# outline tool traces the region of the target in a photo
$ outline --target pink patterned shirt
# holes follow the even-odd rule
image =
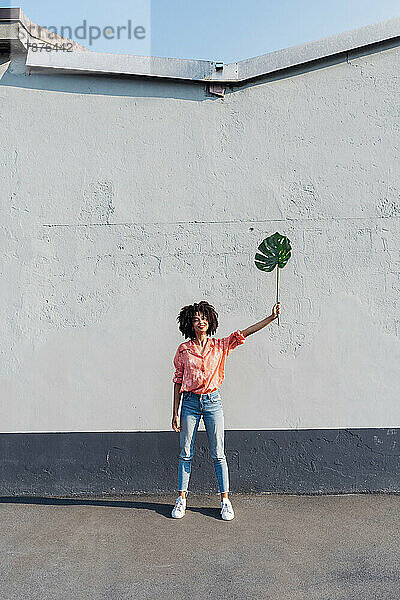
[[[206,394],[218,389],[224,379],[224,371],[226,358],[235,347],[245,342],[245,337],[239,329],[225,338],[220,339],[207,337],[207,342],[202,355],[193,340],[186,341],[179,345],[174,358],[175,374],[172,381],[181,385],[180,392],[189,391],[199,394]]]

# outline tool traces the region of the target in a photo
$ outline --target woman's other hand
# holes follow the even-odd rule
[[[280,313],[281,309],[280,304],[280,302],[278,302],[273,306],[272,311],[272,315],[274,319],[277,318]]]
[[[174,415],[172,419],[172,429],[173,427],[174,431],[179,432],[181,428],[179,424],[178,417],[178,415]]]

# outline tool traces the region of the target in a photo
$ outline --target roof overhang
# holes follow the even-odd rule
[[[156,78],[162,78],[221,84],[241,84],[270,74],[335,56],[366,47],[378,46],[391,41],[400,43],[400,17],[348,31],[318,40],[272,52],[259,56],[229,64],[223,65],[215,61],[195,60],[93,52],[74,42],[73,51],[43,52],[35,51],[25,42],[20,42],[22,48],[27,52],[26,65],[30,72],[48,72],[77,74],[122,75]],[[0,9],[0,41],[13,40],[16,44],[21,37],[21,28],[29,34],[29,25],[34,26],[19,8]],[[41,42],[50,43],[45,33]],[[52,37],[50,42],[54,45],[55,41]],[[58,37],[65,42],[65,38]]]

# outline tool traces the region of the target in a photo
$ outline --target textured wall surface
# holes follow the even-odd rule
[[[0,60],[0,161],[2,173],[0,235],[2,285],[0,296],[0,419],[2,432],[168,431],[171,425],[173,355],[182,338],[175,321],[181,306],[205,299],[217,307],[220,323],[216,337],[223,337],[268,316],[275,301],[275,274],[262,273],[254,265],[254,254],[260,241],[277,230],[290,238],[294,255],[280,275],[281,325],[275,322],[250,337],[228,359],[222,392],[226,430],[261,429],[384,427],[399,427],[400,308],[399,93],[399,47],[372,53],[363,52],[228,90],[224,98],[211,97],[200,84],[102,77],[25,74],[22,61]]]
[[[179,436],[171,432],[81,432],[0,434],[0,496],[31,495],[118,494],[172,492],[176,491]],[[230,492],[313,493],[400,492],[399,478],[400,458],[395,442],[400,429],[364,429],[294,430],[273,431],[267,430],[227,431],[225,435],[225,450],[229,468]],[[201,430],[198,434],[189,487],[190,492],[219,492],[205,432]]]

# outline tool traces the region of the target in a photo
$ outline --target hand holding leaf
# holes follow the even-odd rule
[[[274,319],[278,317],[279,319],[280,310],[281,312],[280,302],[278,302],[273,306],[272,311],[272,315]]]

